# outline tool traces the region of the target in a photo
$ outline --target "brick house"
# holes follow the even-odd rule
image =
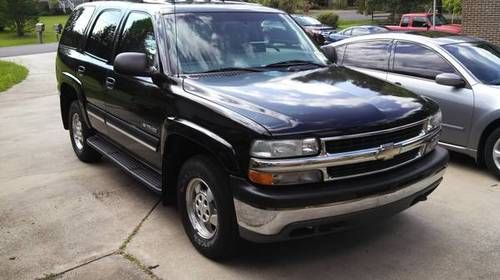
[[[500,0],[463,0],[462,5],[462,22],[464,34],[475,36],[485,39],[497,45],[500,45]]]

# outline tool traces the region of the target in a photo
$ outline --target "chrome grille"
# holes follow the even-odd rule
[[[391,143],[396,143],[416,137],[422,133],[423,133],[423,124],[418,124],[412,126],[382,134],[369,135],[361,137],[341,139],[328,141],[325,141],[325,146],[326,152],[331,154],[336,153],[348,152],[376,147],[386,144]]]

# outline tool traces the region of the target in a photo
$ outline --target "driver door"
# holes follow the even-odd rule
[[[455,73],[460,75],[446,60],[437,53],[430,49],[418,44],[407,42],[398,42],[395,48],[391,70],[388,74],[387,80],[392,83],[403,87],[413,92],[431,99],[439,104],[443,115],[443,119],[441,141],[451,144],[461,146],[465,146],[468,140],[472,118],[474,97],[473,92],[468,86],[461,88],[437,84],[435,80],[436,75],[443,73]]]
[[[157,169],[161,168],[160,142],[162,121],[166,118],[167,108],[167,99],[158,85],[150,77],[138,77],[123,75],[111,71],[107,79],[108,92],[106,109],[108,113],[108,130],[112,138],[137,158]],[[131,11],[127,16],[120,36],[116,54],[127,52],[138,52],[147,54],[150,65],[159,69],[159,63],[157,55],[157,45],[151,16],[143,12]]]

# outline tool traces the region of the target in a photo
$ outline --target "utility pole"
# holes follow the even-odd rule
[[[435,25],[436,20],[436,0],[433,0],[433,17],[432,22],[433,20],[433,26],[432,28],[434,31],[436,24]]]

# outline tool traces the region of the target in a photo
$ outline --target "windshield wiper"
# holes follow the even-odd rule
[[[276,63],[274,63],[263,66],[263,68],[283,67],[298,66],[303,66],[308,65],[320,67],[324,67],[328,66],[323,64],[312,62],[313,61],[297,60],[290,60],[288,61],[284,61]]]
[[[248,67],[225,67],[227,68],[222,68],[205,71],[201,72],[197,72],[196,74],[214,73],[223,72],[239,71],[246,72],[260,72],[264,71],[261,69]]]

